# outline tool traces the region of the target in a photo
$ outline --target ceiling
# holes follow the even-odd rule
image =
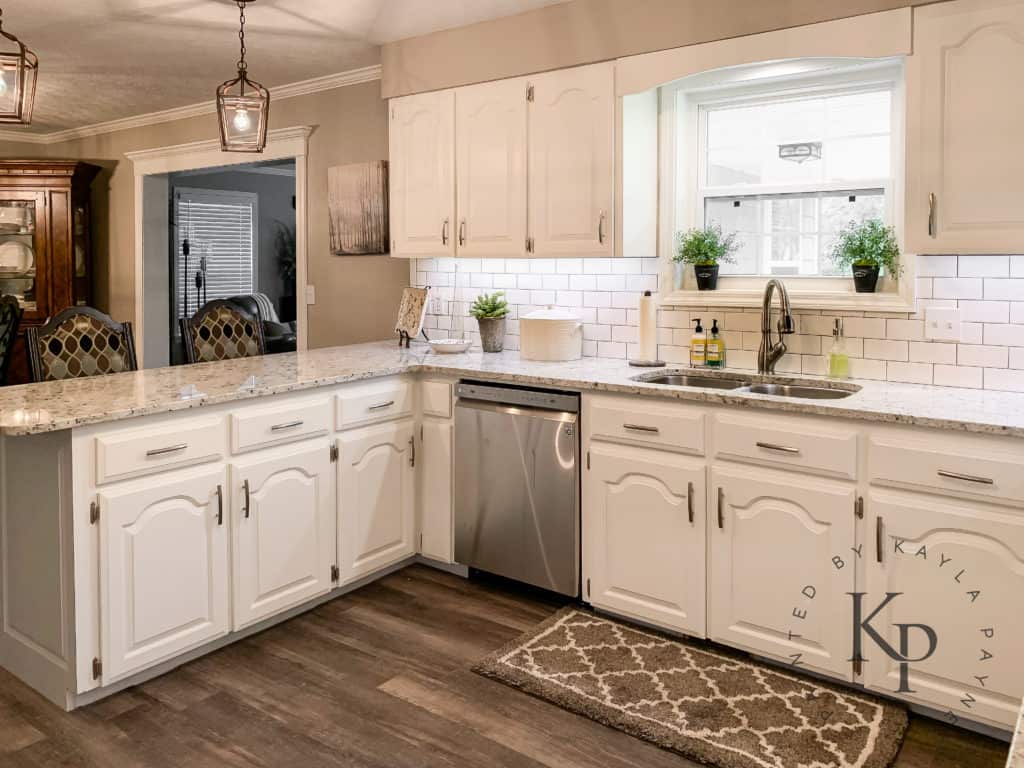
[[[238,54],[238,10],[234,0],[1,0],[5,30],[16,35],[38,54],[41,63],[33,125],[25,127],[3,126],[13,131],[39,134],[90,125],[212,100],[216,86],[233,76]],[[247,9],[246,40],[250,75],[268,87],[297,82],[379,63],[379,44],[523,12],[566,0],[253,0]]]

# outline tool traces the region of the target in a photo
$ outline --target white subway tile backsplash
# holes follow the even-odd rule
[[[921,384],[933,384],[933,366],[927,363],[905,362],[888,362],[887,367],[887,380],[899,382]]]
[[[569,276],[569,286],[572,290],[583,291],[596,291],[597,285],[596,277],[592,275],[575,274]]]
[[[914,341],[924,339],[924,320],[892,319],[886,320],[886,337],[890,339],[898,339]]]
[[[909,361],[914,362],[940,364],[957,365],[957,345],[912,341],[909,348]]]
[[[980,278],[934,278],[933,283],[933,298],[964,299],[984,299],[984,281]]]
[[[597,275],[597,290],[604,291],[622,291],[626,290],[626,276],[620,275]]]
[[[873,359],[897,361],[909,361],[909,346],[907,341],[901,340],[891,340],[865,339],[864,348],[864,357]]]
[[[985,324],[984,331],[984,343],[988,345],[1009,346],[1019,346],[1024,347],[1024,326],[1020,325],[1006,324]]]
[[[1024,255],[1015,255],[1010,257],[1010,278],[1024,278]]]
[[[569,276],[564,274],[547,274],[542,276],[542,287],[547,290],[569,290]]]
[[[1024,279],[998,279],[986,278],[984,281],[984,298],[991,300],[999,300],[1024,301]]]
[[[1011,257],[1004,255],[973,255],[958,257],[958,277],[985,277],[1008,278],[1010,269],[1009,262]]]
[[[983,369],[964,366],[942,365],[934,365],[933,384],[940,386],[975,388],[983,388]]]
[[[602,324],[613,325],[624,325],[626,322],[626,309],[609,308],[607,309],[598,309],[598,322]]]
[[[1009,367],[1013,369],[1024,369],[1024,348],[1010,348],[1009,353]]]
[[[984,372],[984,388],[993,390],[1023,392],[1024,390],[1024,370],[1000,369],[986,369]]]
[[[957,349],[957,365],[990,368],[1005,368],[1008,364],[1008,353],[1007,348],[981,345],[970,345],[958,344]]]
[[[940,255],[936,256],[920,256],[917,265],[917,275],[921,277],[955,277],[958,273],[958,257],[954,255]]]
[[[976,301],[960,300],[958,305],[962,312],[962,320],[971,322],[992,323],[1008,323],[1010,316],[1010,303],[1006,301]]]

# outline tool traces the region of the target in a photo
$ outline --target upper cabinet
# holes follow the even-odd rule
[[[391,255],[404,257],[431,256],[450,256],[455,254],[454,224],[455,218],[455,174],[454,92],[446,91],[411,96],[392,101],[390,118],[390,158],[389,181],[391,190],[390,221],[392,240]]]
[[[906,250],[913,253],[1020,253],[1024,246],[1024,190],[1019,183],[1024,174],[1024,153],[1020,152],[1021,126],[1024,121],[1024,91],[1013,83],[1012,73],[1024,71],[1024,4],[1010,0],[959,0],[915,8],[914,49],[907,66],[907,153]]]
[[[392,100],[391,127],[391,190],[392,256],[518,257],[523,256],[611,256],[614,252],[614,64],[606,63]]]

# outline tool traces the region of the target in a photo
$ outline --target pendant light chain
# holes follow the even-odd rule
[[[244,29],[246,20],[245,15],[245,0],[237,0],[237,4],[240,12],[240,27],[239,31],[240,49],[240,58],[237,65],[240,72],[244,72],[248,69],[245,59],[246,50],[245,41],[245,31]]]

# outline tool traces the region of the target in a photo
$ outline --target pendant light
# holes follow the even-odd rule
[[[34,103],[38,62],[37,56],[15,37],[2,29],[2,9],[0,9],[0,123],[16,123],[28,125],[31,121]]]
[[[245,6],[256,0],[236,0],[240,13],[240,58],[237,64],[238,70],[237,77],[222,84],[217,91],[217,102],[222,150],[233,152],[262,152],[266,143],[270,96],[269,91],[260,84],[248,78],[247,73],[245,38]]]

